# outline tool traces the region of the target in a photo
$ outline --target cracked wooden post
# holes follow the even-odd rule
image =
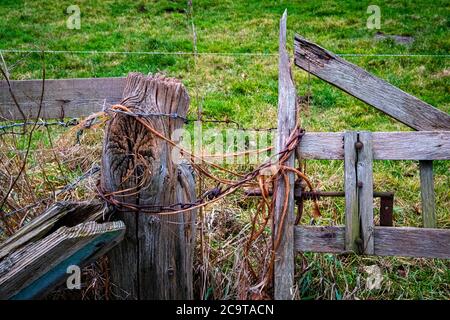
[[[274,276],[274,298],[278,300],[293,299],[294,270],[294,175],[288,172],[290,191],[288,195],[288,199],[286,217],[283,225],[280,224],[281,217],[284,207],[284,200],[283,196],[275,198],[274,225],[274,238],[280,232],[282,232],[281,242],[278,249],[275,253]],[[285,11],[280,21],[279,54],[278,114],[278,128],[276,146],[277,153],[283,149],[291,133],[295,129],[296,119],[296,93],[294,84],[291,75],[289,56],[286,49],[286,27],[287,11]],[[285,194],[286,187],[284,181],[278,181],[276,188],[276,194],[281,195]],[[286,163],[287,166],[294,167],[295,158],[293,153]]]
[[[360,225],[360,229],[362,241],[362,245],[361,252],[368,255],[374,255],[374,229],[373,206],[373,149],[372,132],[359,132],[358,139],[360,146],[357,150],[357,161],[356,165],[358,205],[359,209]]]
[[[195,212],[194,210],[174,215],[153,215],[149,213],[130,211],[117,212],[115,217],[124,221],[127,228],[125,240],[109,254],[113,295],[117,298],[136,299],[192,299],[192,257],[194,246],[194,235]],[[195,186],[193,173],[187,164],[174,164],[172,156],[172,146],[151,133],[133,117],[115,113],[109,123],[105,135],[102,163],[102,187],[106,192],[123,191],[115,196],[117,200],[136,205],[164,206],[179,203],[195,202]],[[139,73],[130,73],[127,79],[123,95],[122,104],[134,111],[138,110],[145,113],[176,113],[183,118],[187,114],[189,98],[186,90],[180,81],[158,75],[145,76]],[[146,118],[153,128],[170,138],[173,131],[182,127],[183,119],[164,116],[152,116]],[[155,213],[161,210],[155,207]]]

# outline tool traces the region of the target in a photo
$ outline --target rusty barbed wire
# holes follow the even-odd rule
[[[65,121],[42,121],[34,122],[30,121],[22,122],[16,122],[4,125],[0,125],[0,130],[14,129],[14,128],[30,126],[36,125],[36,127],[40,127],[57,126],[66,127],[75,126],[79,124],[79,122],[77,118],[72,118],[72,119]]]
[[[260,270],[256,271],[250,260],[250,254],[252,245],[264,232],[269,220],[274,218],[274,202],[277,196],[283,196],[284,202],[288,201],[290,189],[288,181],[288,172],[305,181],[310,191],[314,192],[312,184],[304,173],[286,165],[287,160],[293,155],[305,133],[304,129],[300,128],[298,120],[283,149],[274,155],[251,171],[245,174],[238,174],[206,161],[202,158],[184,149],[175,142],[154,128],[145,116],[141,114],[136,114],[126,106],[120,105],[113,105],[110,110],[121,110],[116,113],[132,117],[142,125],[152,134],[158,138],[163,140],[173,147],[178,148],[184,157],[200,175],[210,178],[218,182],[216,187],[205,192],[199,199],[191,203],[175,203],[167,205],[147,205],[130,203],[119,200],[118,197],[126,197],[128,192],[137,192],[135,188],[117,191],[104,190],[98,181],[97,190],[99,197],[120,211],[157,215],[169,215],[180,214],[204,207],[218,201],[244,187],[259,187],[262,192],[262,197],[257,207],[257,211],[251,219],[251,232],[248,238],[244,253],[245,264],[251,275],[253,282],[259,283],[251,288],[258,291],[260,296],[268,296],[273,277],[275,254],[281,242],[281,235],[280,231],[272,239],[269,262],[261,264]],[[234,180],[223,180],[214,176],[201,165],[212,166],[221,169],[234,175]],[[286,187],[284,196],[273,193],[271,200],[268,195],[269,185],[276,191],[275,187],[280,181],[284,181]],[[286,202],[281,212],[279,226],[283,226],[287,213],[287,207]],[[315,202],[314,215],[320,215],[318,204]],[[200,165],[194,162],[198,157],[201,161]],[[265,170],[269,170],[271,174],[267,175]]]
[[[82,120],[81,118],[72,118],[65,121],[60,120],[56,121],[47,121],[41,120],[36,123],[32,121],[17,122],[10,120],[11,121],[5,120],[8,124],[0,125],[0,130],[5,132],[0,132],[0,134],[17,134],[13,131],[5,131],[11,129],[18,128],[36,125],[36,127],[47,127],[52,126],[69,127],[76,126],[80,124]],[[274,131],[278,129],[276,127],[264,128],[250,127],[246,127],[237,121],[230,119],[219,119],[212,117],[204,119],[203,117],[202,122],[207,123],[221,123],[229,125],[230,124],[235,125],[237,129],[247,131]],[[183,117],[175,113],[159,113],[139,112],[135,112],[134,115],[141,117],[167,117],[173,119],[181,119],[185,123],[192,123],[198,121],[198,118],[193,118]],[[106,111],[111,111],[117,113],[127,114],[128,113],[120,110],[116,110],[106,109]],[[84,126],[89,128],[89,125]]]

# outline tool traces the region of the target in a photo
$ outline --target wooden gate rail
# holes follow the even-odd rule
[[[303,138],[295,155],[301,159],[335,159],[344,160],[346,205],[345,212],[346,227],[322,227],[300,226],[294,228],[295,249],[301,251],[330,252],[354,252],[372,255],[394,255],[450,258],[450,230],[407,228],[375,227],[373,217],[373,160],[419,160],[424,227],[435,227],[432,160],[450,159],[450,115],[405,92],[313,43],[296,35],[294,41],[295,65],[315,75],[416,130],[426,130],[430,132],[385,132],[381,133],[359,132],[331,133],[307,133]],[[280,21],[280,43],[278,133],[282,133],[292,129],[292,124],[287,122],[286,107],[290,98],[291,82],[285,80],[290,78],[290,64],[284,39],[286,35],[286,11]],[[292,298],[294,262],[289,243],[282,243],[276,254],[274,290],[276,299]],[[282,231],[289,236],[293,227],[289,219]],[[287,209],[288,217],[293,214],[293,200],[290,196]],[[274,226],[278,223],[275,209]]]
[[[450,148],[450,131],[413,131],[411,132],[372,132],[373,147],[373,160],[449,160]],[[344,132],[306,132],[302,139],[298,148],[298,153],[302,159],[311,160],[344,160]]]
[[[381,256],[401,256],[410,257],[439,258],[450,259],[450,230],[446,229],[419,228],[409,227],[388,227],[374,226],[374,255]],[[345,226],[294,226],[295,250],[303,252],[342,253],[350,253],[345,247]]]
[[[366,173],[372,171],[370,158],[362,158],[363,165],[358,165],[362,159],[358,157],[361,149],[373,154],[373,160],[450,160],[450,131],[441,132],[375,132],[371,134],[363,133],[364,141],[357,141],[361,134],[356,132],[336,133],[306,133],[299,147],[301,156],[305,159],[336,159],[345,161],[346,219],[346,226],[319,227],[311,226],[298,226],[294,227],[295,249],[299,251],[305,251],[339,253],[347,253],[353,251],[382,256],[403,256],[433,258],[450,258],[450,230],[442,229],[402,227],[385,227],[373,226],[373,218],[369,213],[373,211],[370,205],[373,201],[371,184],[362,192],[370,181],[361,180],[360,168]],[[362,232],[360,236],[360,223]]]
[[[45,80],[45,91],[43,99],[43,107],[41,113],[41,119],[77,118],[87,116],[93,113],[101,111],[104,104],[108,105],[120,102],[125,85],[125,78],[86,78],[84,79],[53,79]],[[36,118],[42,87],[42,80],[16,80],[11,82],[12,89],[15,95],[17,100],[27,117],[32,118]],[[5,120],[23,120],[21,115],[11,97],[6,81],[0,81],[0,119]]]

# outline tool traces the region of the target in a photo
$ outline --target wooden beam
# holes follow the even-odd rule
[[[196,202],[195,183],[192,170],[186,163],[179,164],[177,159],[173,157],[172,146],[146,129],[136,118],[122,114],[117,114],[109,121],[106,131],[102,159],[102,174],[101,187],[106,192],[118,192],[116,199],[124,203],[146,208],[146,211],[125,210],[115,213],[117,218],[124,221],[127,227],[126,239],[109,254],[111,274],[111,279],[118,287],[113,288],[115,297],[143,300],[189,299],[193,299],[193,255],[195,244],[195,209],[184,213],[159,215],[155,213],[168,210],[162,209],[170,205]],[[189,98],[186,88],[179,80],[158,75],[144,75],[140,73],[129,73],[123,96],[123,104],[133,111],[165,113],[176,113],[182,117],[186,116],[189,106]],[[144,119],[151,127],[167,137],[171,137],[173,132],[183,126],[183,120],[164,117],[151,117]],[[123,290],[130,294],[126,297]],[[181,209],[179,205],[172,209]],[[128,273],[123,270],[133,270]],[[136,159],[133,155],[139,155]]]
[[[29,243],[41,238],[52,230],[64,225],[69,226],[73,226],[83,222],[96,221],[109,213],[110,211],[103,202],[96,201],[84,202],[58,202],[54,204],[45,211],[23,227],[19,229],[16,233],[3,242],[0,246],[0,260],[12,252]]]
[[[70,118],[80,118],[102,110],[102,105],[106,102],[106,106],[120,102],[125,83],[125,78],[87,78],[85,79],[50,79],[45,81],[45,91],[43,103],[43,108],[41,112],[41,118],[45,119],[69,117]],[[36,117],[38,109],[42,86],[42,80],[18,80],[11,81],[12,89],[18,101],[26,116],[30,118]],[[7,84],[4,80],[0,82],[0,120],[23,120],[9,93]]]
[[[296,250],[299,251],[325,252],[330,253],[342,253],[348,251],[345,247],[346,237],[346,233],[344,227],[324,226],[317,227],[303,226],[296,226],[294,229],[294,245]]]
[[[373,160],[450,160],[450,131],[421,131],[419,132],[372,132],[373,146]],[[340,132],[331,132],[327,133],[317,132],[306,132],[299,146],[299,153],[302,159],[319,159],[340,160],[344,160],[344,133]]]
[[[422,131],[418,132],[372,132],[373,146],[373,157],[377,160],[450,160],[450,131]]]
[[[435,198],[434,186],[433,171],[433,161],[419,161],[420,175],[420,179],[421,197],[422,209],[423,227],[428,228],[436,228]]]
[[[67,276],[67,268],[72,265],[82,267],[106,252],[123,238],[125,227],[122,221],[110,222],[100,224],[92,221],[71,227],[62,227],[44,238],[12,252],[0,261],[0,299],[31,299],[41,297]]]
[[[301,159],[332,160],[344,160],[344,133],[340,132],[306,132],[301,141],[298,148]]]
[[[374,254],[380,256],[398,256],[424,258],[437,258],[450,259],[450,230],[446,229],[439,229],[404,227],[386,227],[374,226]],[[295,250],[305,252],[311,251],[316,252],[346,253],[345,244],[345,226],[331,226],[327,227],[317,226],[296,226],[294,231],[295,237]]]
[[[450,130],[450,115],[405,92],[381,79],[372,75],[363,69],[341,58],[319,46],[305,39],[296,34],[294,43],[295,49],[295,64],[304,70],[311,73],[348,93],[353,96],[387,114],[410,127],[419,130]]]
[[[367,254],[373,254],[374,250],[374,245],[373,232],[374,228],[373,207],[373,171],[372,134],[369,132],[360,132],[358,135],[358,142],[361,147],[357,149],[357,163],[356,167],[357,181],[357,189],[359,213],[361,232],[362,246],[363,246],[361,251]]]
[[[358,207],[357,186],[357,179],[356,170],[357,156],[355,144],[358,140],[357,136],[357,132],[344,132],[344,176],[345,198],[345,247],[347,251],[359,252],[358,242],[360,238],[360,224]]]
[[[275,253],[274,278],[274,298],[278,300],[288,300],[293,299],[294,271],[295,264],[294,259],[294,237],[293,233],[294,219],[294,173],[288,173],[289,185],[290,192],[288,194],[287,207],[284,207],[284,196],[276,197],[275,201],[274,218],[274,240],[281,233],[281,241],[279,246]],[[279,50],[278,96],[278,128],[276,146],[276,152],[281,151],[285,146],[291,133],[295,129],[296,121],[296,90],[292,79],[289,56],[286,47],[286,27],[287,13],[286,9],[280,21]],[[287,187],[283,179],[279,179],[275,187],[277,195],[284,195]],[[285,164],[287,166],[294,167],[295,157],[293,153]],[[284,224],[280,224],[282,216],[284,210],[286,210],[286,216],[284,220]]]
[[[375,227],[375,246],[374,255],[390,256],[408,256],[413,257],[436,258],[450,259],[450,230],[446,229],[417,228],[407,227],[398,228],[386,227]]]

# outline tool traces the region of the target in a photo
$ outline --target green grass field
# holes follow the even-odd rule
[[[190,112],[193,117],[201,105],[205,116],[237,121],[246,127],[267,128],[275,126],[277,110],[278,23],[284,9],[288,8],[288,47],[292,51],[294,34],[297,33],[331,51],[341,54],[374,54],[367,56],[350,56],[345,58],[445,112],[450,112],[450,5],[448,1],[376,1],[381,10],[381,30],[369,30],[366,26],[368,7],[373,1],[193,1],[193,20],[197,35],[198,59],[190,54],[169,54],[176,52],[193,52],[193,36],[187,1],[76,1],[81,13],[81,30],[71,30],[66,27],[67,7],[75,1],[31,1],[3,0],[0,4],[0,49],[76,51],[72,53],[46,53],[45,58],[47,78],[102,77],[126,76],[131,71],[150,73],[160,72],[182,79],[191,96]],[[449,260],[344,256],[307,253],[298,256],[297,297],[304,299],[450,299],[450,264]],[[298,95],[307,95],[310,82],[311,104],[301,110],[302,126],[308,131],[341,131],[345,130],[406,131],[407,127],[313,76],[309,82],[307,73],[295,67],[294,74]],[[395,192],[394,220],[396,226],[421,226],[421,217],[418,163],[411,161],[376,161],[374,168],[375,190]],[[252,207],[242,205],[239,195],[205,211],[234,212],[232,223],[239,227],[209,236],[211,256],[226,256],[220,247],[247,225]],[[450,228],[450,167],[448,161],[435,161],[435,182],[438,228]],[[343,163],[339,161],[309,161],[306,169],[314,184],[323,190],[343,190]],[[41,77],[42,61],[40,53],[1,51],[13,79],[37,79]],[[205,298],[236,298],[233,280],[234,256],[226,258],[211,272]],[[325,225],[343,223],[343,199],[326,199],[320,202],[323,216],[318,223]],[[369,290],[365,288],[366,273],[364,266],[379,265],[383,276],[381,289]],[[411,36],[414,41],[410,44],[399,44],[390,39],[380,40],[374,38],[377,31],[390,35]],[[37,132],[35,144],[49,146],[48,135]],[[390,54],[402,54],[411,56],[384,56]],[[307,215],[301,223],[310,223]],[[157,51],[167,54],[144,54]],[[62,184],[55,175],[52,181]],[[60,131],[53,131],[56,139]]]

